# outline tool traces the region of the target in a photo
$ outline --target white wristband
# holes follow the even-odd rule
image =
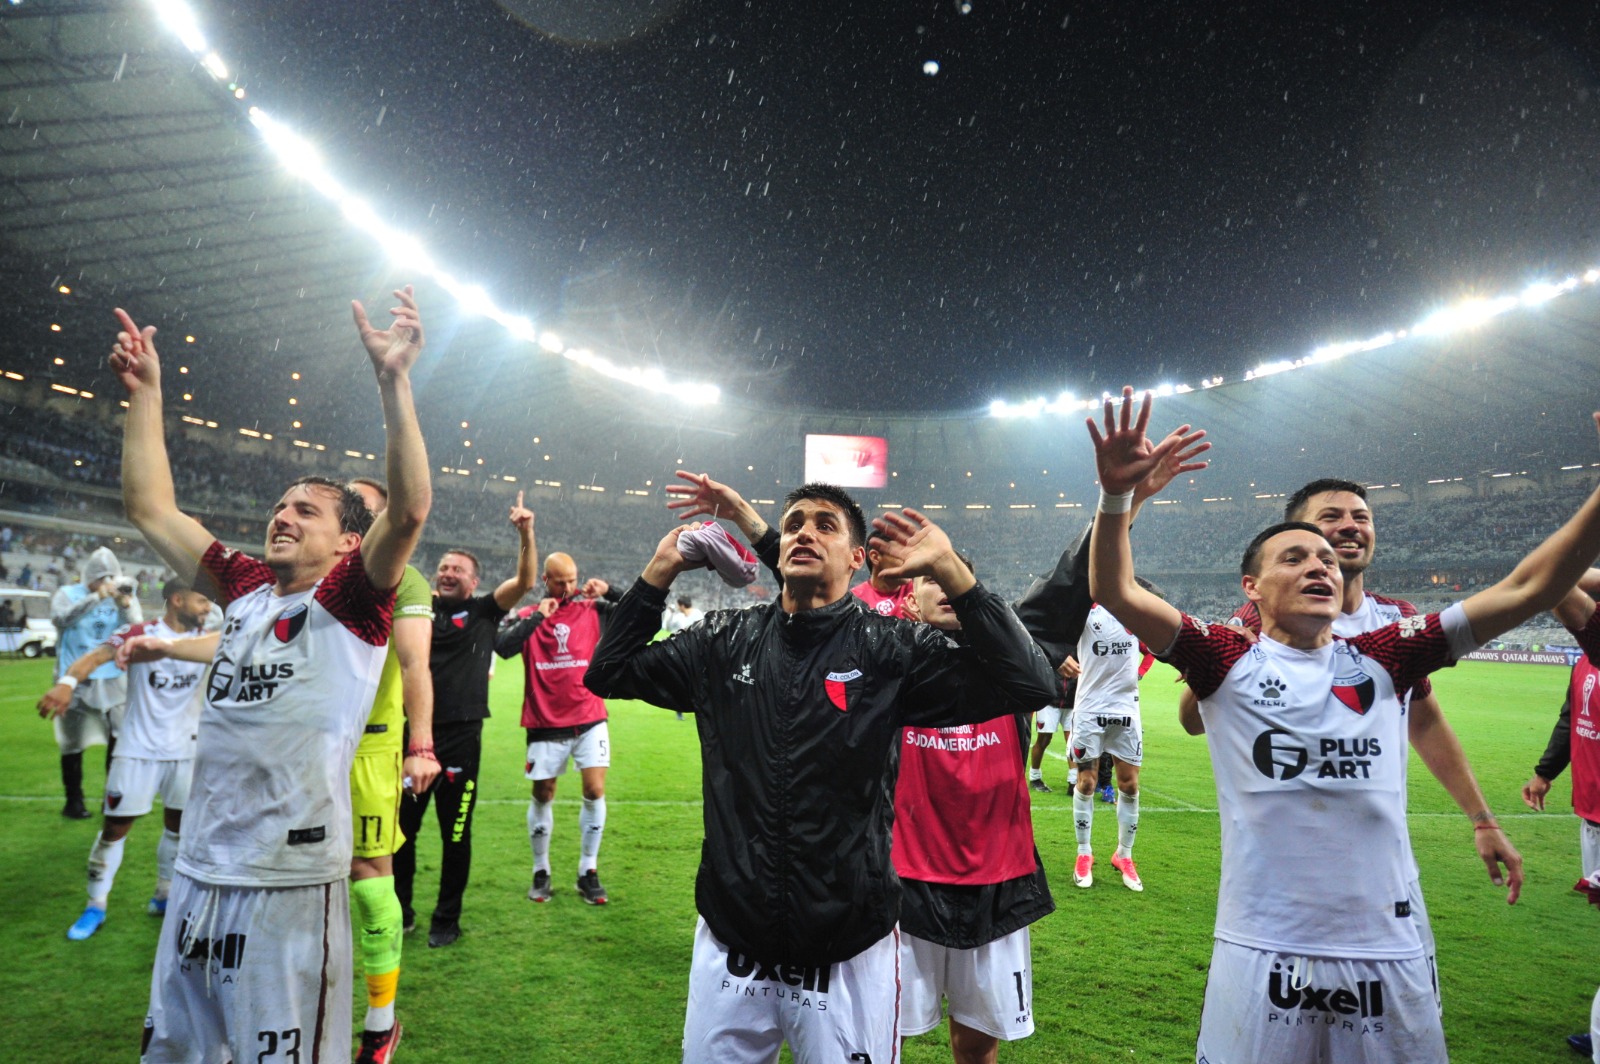
[[[1108,514],[1120,514],[1129,512],[1132,508],[1133,489],[1121,494],[1113,494],[1106,492],[1102,487],[1098,505],[1098,512]]]
[[[75,677],[68,674],[63,674],[57,681],[58,684],[67,686],[71,689],[76,689],[80,681]]]

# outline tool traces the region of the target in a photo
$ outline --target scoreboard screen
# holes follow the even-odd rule
[[[825,482],[848,488],[883,488],[887,486],[887,440],[883,437],[807,434],[805,438],[805,479],[809,482]]]

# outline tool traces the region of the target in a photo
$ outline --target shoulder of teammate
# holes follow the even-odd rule
[[[391,632],[395,597],[394,589],[385,590],[374,587],[366,571],[363,556],[359,550],[351,550],[319,582],[313,598],[356,637],[372,646],[386,646]]]
[[[1261,619],[1257,605],[1252,601],[1247,601],[1235,610],[1228,623],[1240,625],[1259,633],[1261,628]]]
[[[1600,665],[1600,606],[1597,607],[1583,627],[1575,630],[1568,629],[1576,639],[1588,662],[1594,665]]]
[[[1348,639],[1349,644],[1375,661],[1389,673],[1398,691],[1409,690],[1430,673],[1450,665],[1476,647],[1465,612],[1458,602],[1441,613],[1419,614],[1406,617],[1383,627]]]
[[[1207,698],[1218,689],[1229,671],[1249,650],[1252,644],[1247,637],[1226,625],[1207,623],[1180,611],[1181,617],[1178,631],[1171,646],[1156,652],[1155,657],[1175,667],[1198,698]],[[1237,614],[1231,623],[1237,623]]]
[[[120,627],[107,637],[103,644],[114,649],[120,648],[125,642],[133,638],[149,634],[156,634],[157,621],[151,620],[138,622]]]
[[[1393,598],[1369,591],[1364,594],[1378,604],[1396,607],[1402,617],[1414,616],[1419,612],[1416,606],[1408,600]]]
[[[275,578],[271,569],[262,561],[225,546],[219,541],[213,541],[199,561],[199,571],[209,579],[222,605],[226,605],[264,585],[274,584]]]

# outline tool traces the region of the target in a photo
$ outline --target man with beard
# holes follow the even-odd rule
[[[544,573],[547,596],[523,616],[501,629],[494,648],[503,659],[521,653],[525,667],[525,694],[522,717],[527,743],[525,777],[530,780],[532,793],[527,819],[534,869],[528,899],[542,904],[552,899],[549,852],[554,820],[552,808],[559,776],[566,773],[569,761],[579,769],[583,799],[579,815],[580,851],[576,888],[584,903],[606,905],[609,897],[598,876],[597,863],[606,820],[605,779],[611,756],[606,704],[583,685],[583,676],[600,638],[602,619],[613,607],[607,582],[592,579],[580,590],[577,564],[568,554],[556,552],[546,558]]]
[[[1422,678],[1461,659],[1481,644],[1561,601],[1600,549],[1600,491],[1501,581],[1438,614],[1412,616],[1346,640],[1332,631],[1344,600],[1339,554],[1315,524],[1289,521],[1266,528],[1251,541],[1241,562],[1242,588],[1261,616],[1260,638],[1189,617],[1136,584],[1127,520],[1134,487],[1164,455],[1146,436],[1149,397],[1132,425],[1133,392],[1128,388],[1119,411],[1104,403],[1104,433],[1089,419],[1102,490],[1091,548],[1090,581],[1094,598],[1181,672],[1199,699],[1222,812],[1222,865],[1214,948],[1195,1059],[1210,1064],[1313,1059],[1442,1064],[1447,1058],[1440,1017],[1437,977],[1409,896],[1415,872],[1406,821],[1404,697]]]
[[[1365,574],[1375,557],[1375,524],[1364,486],[1355,482],[1326,478],[1309,482],[1291,496],[1285,507],[1284,521],[1306,521],[1319,527],[1337,553],[1344,586],[1340,615],[1335,622],[1335,633],[1348,638],[1418,614],[1409,601],[1385,597],[1366,589]],[[1409,743],[1472,823],[1474,845],[1494,885],[1508,887],[1508,904],[1517,901],[1523,879],[1521,855],[1504,835],[1475,778],[1459,740],[1440,707],[1429,680],[1423,679],[1411,692],[1405,707]],[[1180,720],[1191,735],[1204,732],[1192,693],[1186,688],[1180,696]],[[1413,897],[1418,903],[1414,912],[1431,956],[1434,951],[1431,930],[1421,900],[1420,884],[1413,880]],[[1259,611],[1253,602],[1245,602],[1230,620],[1254,631],[1260,631]]]
[[[533,512],[525,508],[520,490],[508,516],[520,539],[517,574],[498,585],[491,594],[477,595],[481,571],[477,557],[464,548],[447,551],[439,561],[434,579],[433,624],[430,663],[434,693],[433,736],[435,755],[443,770],[432,788],[415,801],[401,803],[400,828],[407,839],[394,856],[395,891],[400,901],[406,930],[416,925],[413,897],[417,840],[430,799],[435,800],[442,847],[439,892],[431,920],[428,943],[431,948],[447,947],[461,937],[460,916],[471,865],[471,828],[481,750],[483,721],[489,716],[488,689],[496,633],[501,620],[534,585],[538,574]]]

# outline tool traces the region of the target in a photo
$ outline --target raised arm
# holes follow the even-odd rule
[[[746,537],[760,560],[782,588],[783,579],[778,567],[778,535],[749,503],[735,490],[729,486],[713,480],[708,475],[677,471],[675,475],[687,483],[666,485],[665,490],[672,498],[666,505],[683,521],[700,516],[731,519]]]
[[[108,362],[128,392],[128,409],[125,418],[122,463],[122,495],[128,518],[180,579],[193,583],[198,577],[200,559],[215,539],[199,522],[179,510],[167,450],[165,446],[159,359],[154,342],[156,328],[148,325],[141,330],[123,309],[115,309],[121,328]]]
[[[425,445],[417,419],[409,374],[425,341],[420,316],[411,285],[393,292],[400,305],[389,310],[394,319],[389,330],[377,330],[370,322],[360,302],[352,301],[352,316],[377,378],[385,422],[388,504],[376,518],[361,545],[363,566],[373,587],[389,590],[397,586],[420,535],[431,506],[431,487]]]
[[[1129,532],[1134,489],[1185,440],[1197,442],[1204,433],[1190,433],[1187,425],[1169,435],[1157,446],[1146,435],[1152,404],[1147,392],[1136,419],[1133,414],[1133,389],[1124,387],[1120,410],[1107,398],[1103,407],[1104,435],[1092,418],[1086,420],[1095,451],[1102,492],[1091,540],[1089,571],[1090,592],[1096,602],[1104,606],[1139,639],[1158,653],[1171,646],[1181,623],[1181,614],[1174,606],[1136,584]]]
[[[1463,604],[1475,640],[1480,643],[1493,639],[1544,610],[1554,609],[1573,588],[1600,552],[1600,489],[1596,489],[1571,519],[1525,557],[1509,575],[1491,587],[1466,599]],[[1600,429],[1600,411],[1593,415],[1596,426]]]
[[[142,635],[125,640],[117,650],[115,659],[118,667],[126,669],[130,664],[149,662],[167,658],[204,664],[212,663],[220,641],[221,632],[215,631],[194,638],[171,640]]]
[[[524,494],[519,490],[516,503],[511,509],[509,519],[519,536],[518,568],[515,576],[501,583],[494,592],[495,603],[503,610],[510,611],[535,585],[538,578],[538,560],[534,528],[535,524],[535,514],[523,506]]]

